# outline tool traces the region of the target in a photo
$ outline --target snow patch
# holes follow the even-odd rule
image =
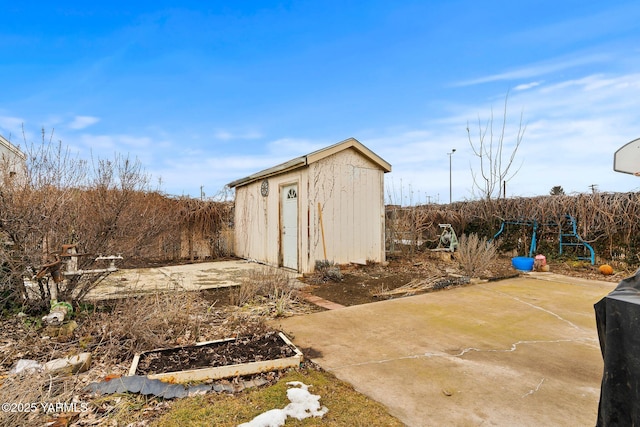
[[[299,381],[293,381],[286,384],[293,387],[287,390],[287,396],[291,403],[290,403],[282,409],[275,409],[269,410],[257,416],[250,422],[241,424],[237,427],[279,427],[284,425],[288,416],[301,420],[310,417],[321,417],[328,412],[328,408],[321,406],[319,402],[321,396],[311,394],[308,390],[309,386]]]
[[[38,362],[34,360],[26,359],[21,359],[17,361],[16,366],[9,372],[12,374],[20,374],[24,372],[30,373],[37,372],[41,372],[44,370],[44,366]]]

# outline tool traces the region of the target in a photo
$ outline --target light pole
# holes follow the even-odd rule
[[[455,153],[456,149],[452,149],[450,153],[446,153],[449,157],[449,183],[450,203],[451,205],[452,201],[452,155]]]

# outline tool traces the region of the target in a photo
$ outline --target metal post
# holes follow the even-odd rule
[[[450,203],[451,205],[452,201],[452,155],[455,153],[456,149],[451,149],[453,150],[449,153],[446,154],[449,156],[449,183]]]

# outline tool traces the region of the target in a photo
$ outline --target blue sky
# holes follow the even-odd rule
[[[512,169],[518,172],[507,182],[507,196],[547,195],[552,186],[561,185],[567,193],[588,192],[594,183],[600,191],[634,191],[640,188],[640,178],[612,171],[613,153],[623,144],[640,137],[640,3],[633,1],[364,1],[154,1],[117,2],[11,2],[2,6],[3,23],[0,27],[0,134],[21,145],[21,126],[34,141],[43,127],[81,156],[112,158],[116,152],[138,158],[152,178],[153,187],[174,195],[214,195],[228,182],[353,136],[393,165],[393,172],[385,176],[390,203],[449,202],[449,151],[457,149],[451,158],[453,200],[474,199],[472,172],[480,170],[466,135],[467,123],[475,136],[479,117],[484,123],[494,111],[496,133],[500,125],[505,94],[509,93],[504,149],[509,154],[521,114],[527,127]]]

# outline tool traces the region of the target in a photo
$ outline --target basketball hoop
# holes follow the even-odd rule
[[[613,167],[614,171],[629,174],[640,177],[640,137],[626,144],[617,150],[614,154],[614,163]]]

